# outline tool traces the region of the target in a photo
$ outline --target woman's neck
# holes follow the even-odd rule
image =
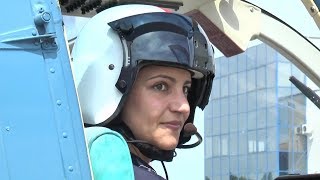
[[[139,150],[139,149],[132,144],[129,143],[128,145],[131,153],[132,153],[142,159],[145,163],[149,164],[151,161],[151,159],[143,155]]]

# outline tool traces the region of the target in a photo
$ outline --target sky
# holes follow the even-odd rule
[[[320,32],[316,25],[300,0],[248,0],[251,2],[259,6],[273,14],[283,20],[288,24],[299,31],[307,37],[320,37]],[[187,180],[197,180],[204,179],[204,142],[199,146],[192,149],[181,150],[177,150],[177,157],[174,158],[173,162],[165,163],[169,175],[169,179],[174,180],[186,179]],[[76,20],[68,17],[64,17],[66,23],[66,27],[73,25],[74,26],[75,24],[77,28],[67,31],[68,39],[70,39],[77,35],[81,27],[86,23],[87,19],[78,19]],[[204,113],[199,109],[197,109],[195,119],[195,124],[198,129],[199,133],[204,137]],[[160,175],[165,176],[161,163],[157,162],[152,162],[152,165]],[[215,56],[218,57],[222,56],[222,53],[216,50]],[[257,43],[261,43],[258,40],[253,42],[248,45],[251,46]],[[195,138],[191,138],[191,142],[195,142]]]

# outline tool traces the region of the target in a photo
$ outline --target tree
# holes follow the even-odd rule
[[[266,173],[265,172],[261,180],[273,180],[272,175],[272,173],[270,172]]]
[[[232,180],[238,180],[238,177],[232,174],[230,174],[229,179]]]
[[[268,174],[268,180],[273,180],[272,173],[270,171]]]

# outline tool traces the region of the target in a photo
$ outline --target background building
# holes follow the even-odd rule
[[[217,71],[209,104],[204,113],[205,123],[205,175],[207,179],[273,179],[279,175],[290,174],[305,174],[308,172],[307,159],[307,142],[308,132],[302,132],[298,130],[306,123],[306,98],[288,79],[292,75],[304,83],[307,81],[306,76],[283,56],[270,47],[264,44],[260,44],[252,47],[240,55],[229,58],[221,57],[216,60]]]

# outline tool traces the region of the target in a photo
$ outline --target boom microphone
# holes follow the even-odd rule
[[[182,136],[187,137],[189,137],[193,135],[196,135],[197,139],[198,139],[196,143],[186,145],[182,144],[183,145],[178,145],[177,148],[186,149],[195,147],[199,145],[200,143],[201,145],[202,140],[203,140],[201,136],[197,131],[197,129],[192,123],[188,123],[186,124],[185,125],[183,131],[184,131],[184,135]]]

